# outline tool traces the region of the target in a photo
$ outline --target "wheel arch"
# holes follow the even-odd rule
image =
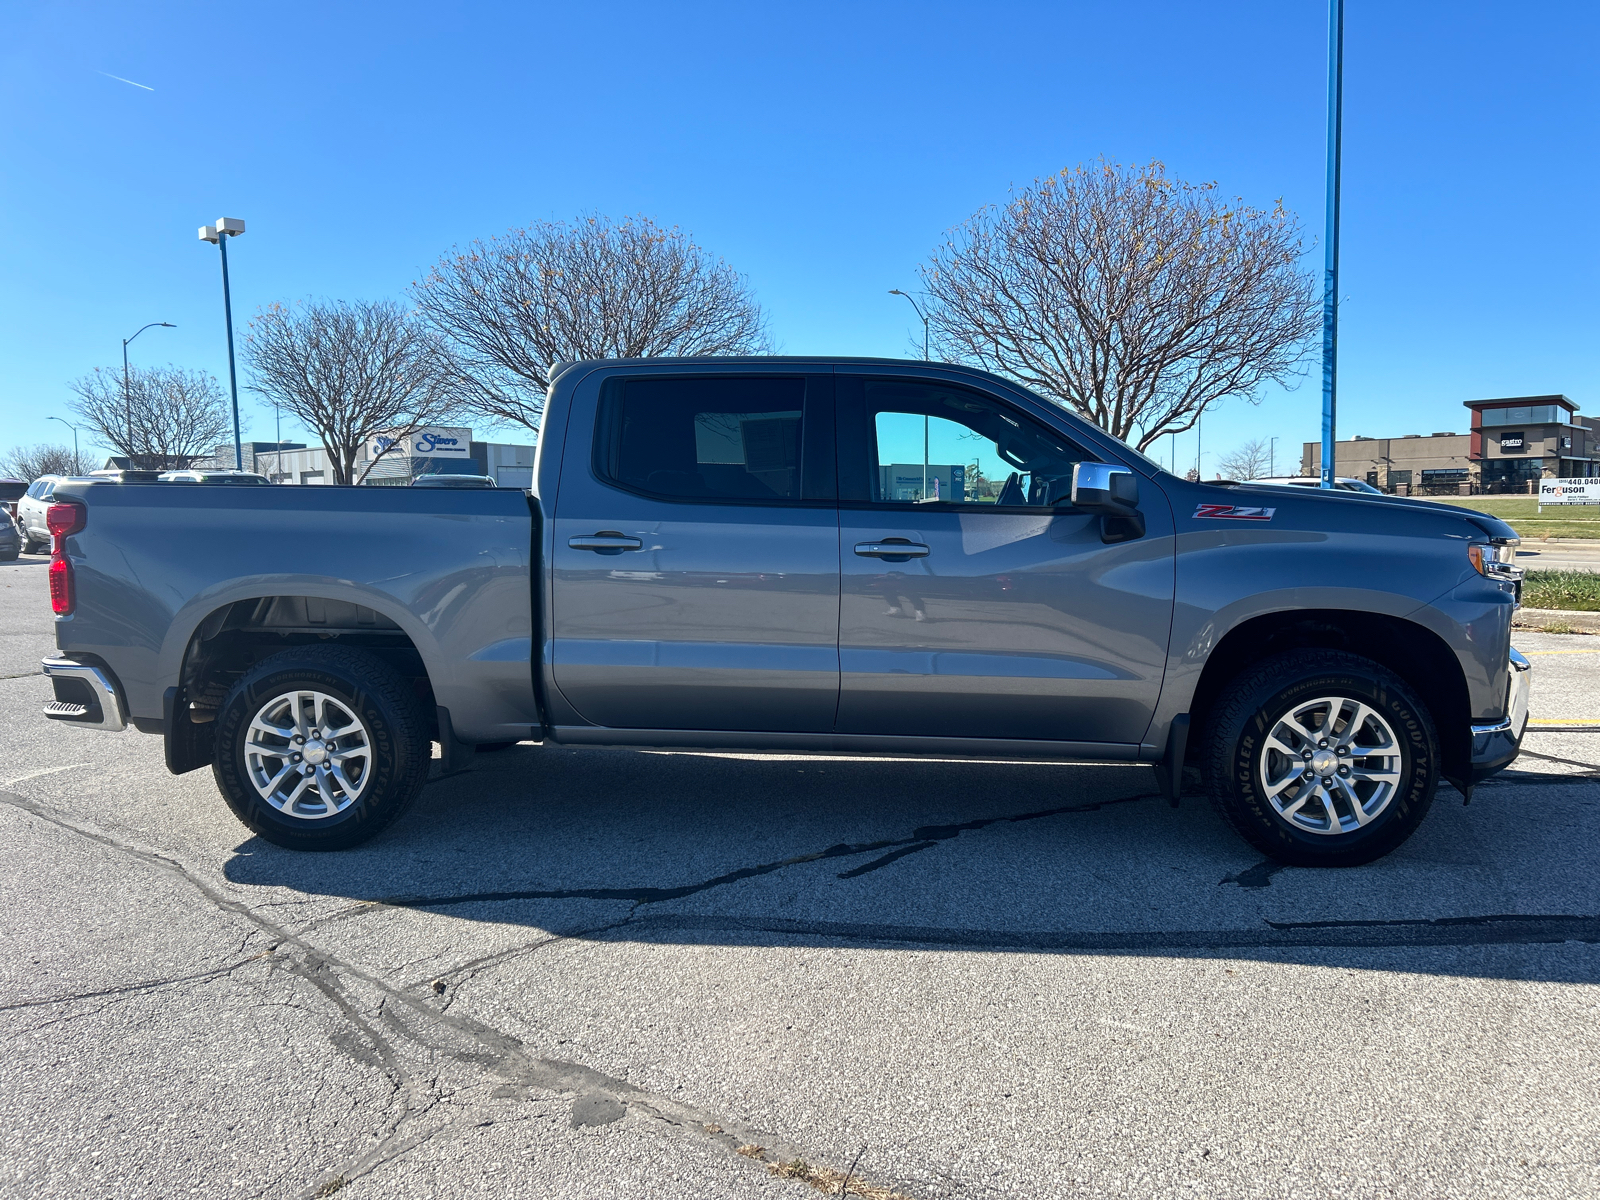
[[[1466,677],[1454,652],[1438,633],[1411,620],[1382,613],[1334,609],[1277,611],[1253,617],[1231,628],[1211,651],[1195,688],[1189,711],[1201,738],[1210,711],[1225,685],[1254,663],[1277,653],[1308,648],[1340,650],[1370,658],[1394,672],[1412,688],[1432,716],[1440,746],[1442,777],[1461,788],[1470,771],[1470,709]]]
[[[377,595],[330,594],[331,589],[310,588],[279,591],[259,590],[198,606],[187,621],[174,621],[174,633],[163,655],[171,654],[171,667],[163,675],[177,684],[165,690],[163,721],[169,769],[178,774],[211,763],[211,725],[232,683],[263,658],[296,645],[336,644],[369,652],[406,677],[431,723],[436,712],[430,657],[437,655],[437,646],[411,614]]]

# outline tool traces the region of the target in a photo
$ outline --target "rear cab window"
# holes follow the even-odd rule
[[[833,500],[831,380],[824,377],[719,375],[613,379],[606,384],[601,398],[594,457],[594,473],[610,485],[653,498],[699,503],[775,504]]]

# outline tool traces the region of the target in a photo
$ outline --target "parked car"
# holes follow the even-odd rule
[[[538,738],[558,746],[672,747],[1142,763],[1155,767],[1162,794],[1176,804],[1190,764],[1233,829],[1280,862],[1343,866],[1376,859],[1404,841],[1424,818],[1441,777],[1465,793],[1516,758],[1528,717],[1529,664],[1509,646],[1520,581],[1514,531],[1494,517],[1448,505],[1309,488],[1188,482],[1021,385],[966,367],[884,359],[709,358],[587,361],[553,375],[530,495],[519,489],[289,487],[200,490],[137,482],[62,481],[48,514],[60,547],[50,568],[59,653],[43,663],[56,695],[45,716],[85,727],[162,734],[171,772],[209,767],[231,811],[263,839],[300,850],[351,847],[390,825],[420,793],[435,741],[452,770],[479,748]]]
[[[496,480],[488,476],[460,474],[430,474],[414,477],[410,486],[417,487],[483,489],[498,487]]]
[[[226,485],[243,485],[248,486],[271,485],[271,480],[260,474],[229,469],[225,470],[210,470],[188,469],[163,472],[157,477],[163,482],[181,482]]]
[[[14,519],[7,509],[0,507],[0,561],[15,561],[19,556],[22,545],[22,536]]]
[[[25,494],[30,484],[25,480],[10,478],[0,478],[0,508],[15,518],[18,500]]]
[[[23,540],[22,553],[33,553],[50,544],[51,534],[47,526],[47,513],[52,501],[54,489],[61,476],[45,474],[31,484],[17,504],[17,518]]]
[[[1251,480],[1250,484],[1261,485],[1286,486],[1313,488],[1320,488],[1320,477],[1276,477]],[[1335,477],[1335,488],[1339,490],[1376,495],[1385,495],[1381,490],[1361,480],[1349,477]]]

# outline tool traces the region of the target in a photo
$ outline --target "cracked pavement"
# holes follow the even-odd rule
[[[783,1196],[818,1194],[768,1168],[795,1158],[907,1196],[1574,1196],[1600,1191],[1600,876],[1600,731],[1599,637],[1519,635],[1536,668],[1534,715],[1575,731],[1532,734],[1526,757],[1466,806],[1447,788],[1410,844],[1366,869],[1316,872],[1264,863],[1193,797],[1169,810],[1146,768],[574,750],[522,745],[434,783],[402,824],[355,852],[298,856],[250,838],[217,798],[208,772],[168,776],[157,737],[79,732],[43,722],[37,659],[52,646],[43,561],[0,566],[0,710],[7,715],[0,804],[0,1196]]]

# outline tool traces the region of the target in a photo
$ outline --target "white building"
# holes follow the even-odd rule
[[[355,472],[358,479],[365,470],[365,484],[379,486],[407,486],[420,474],[472,474],[490,476],[502,487],[529,489],[532,485],[535,445],[474,442],[470,427],[427,427],[405,437],[403,446],[390,436],[378,436],[362,447]],[[312,485],[333,483],[335,474],[325,448],[293,443],[252,442],[244,444],[244,469],[259,472],[277,483]],[[213,459],[219,467],[233,467],[233,446],[218,446]]]

